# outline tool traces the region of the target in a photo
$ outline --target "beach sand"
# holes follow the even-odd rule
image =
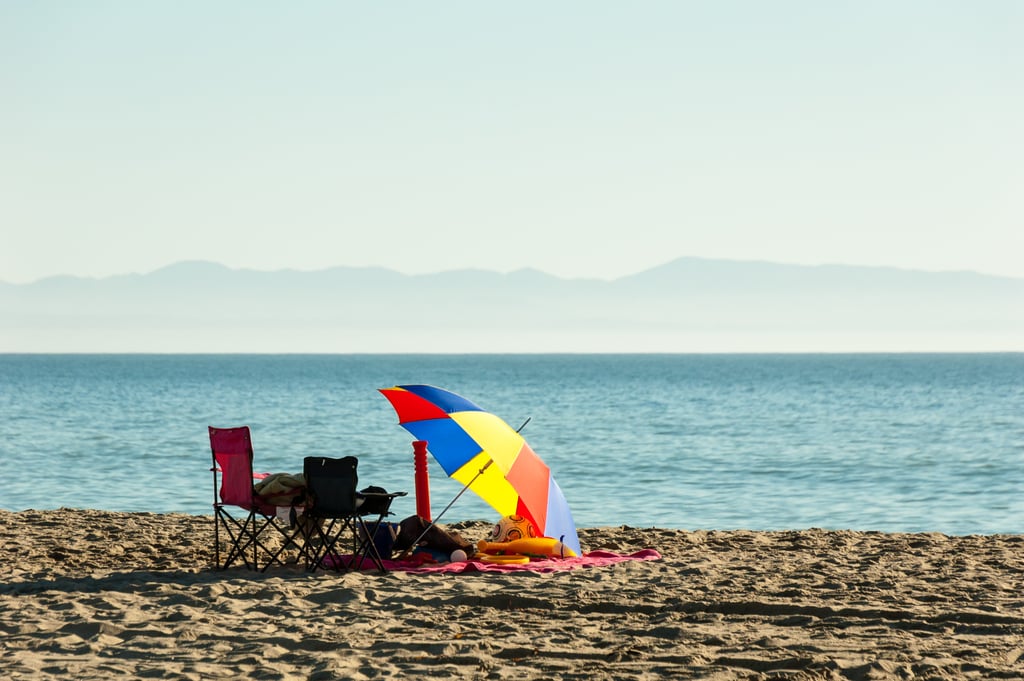
[[[0,512],[0,678],[336,679],[417,678],[517,679],[964,679],[1024,677],[1024,536],[957,536],[842,531],[687,531],[618,527],[580,530],[584,550],[603,549],[625,554],[651,547],[664,558],[552,573],[390,574],[305,572],[301,567],[275,567],[262,574],[239,569],[212,570],[212,517],[65,510]],[[470,539],[484,538],[489,523],[449,524]]]

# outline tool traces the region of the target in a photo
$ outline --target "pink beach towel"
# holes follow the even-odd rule
[[[520,572],[524,571],[542,573],[572,570],[585,567],[599,567],[632,560],[660,560],[662,555],[653,549],[644,549],[632,554],[622,555],[607,551],[596,550],[575,558],[539,560],[523,564],[501,564],[487,563],[471,559],[463,562],[422,564],[410,561],[383,560],[386,570],[418,573]],[[375,567],[372,561],[365,560],[362,567],[367,568]]]

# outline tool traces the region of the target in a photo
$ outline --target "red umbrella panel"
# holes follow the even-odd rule
[[[399,418],[399,423],[417,439],[427,441],[428,450],[450,477],[465,484],[501,515],[520,515],[528,518],[542,535],[560,540],[566,546],[580,555],[579,539],[567,501],[547,466],[519,433],[498,416],[484,410],[469,400],[447,390],[427,385],[403,385],[379,390],[393,406]]]

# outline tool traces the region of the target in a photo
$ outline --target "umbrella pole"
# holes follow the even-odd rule
[[[469,481],[435,518],[429,520],[427,525],[422,532],[410,546],[399,555],[399,560],[407,558],[409,554],[424,537],[427,533],[436,523],[454,504],[486,469],[493,463],[493,459],[489,459],[486,464],[480,468],[476,475]],[[524,427],[529,423],[532,417],[528,417],[516,430],[517,433],[521,432]]]
[[[422,532],[410,546],[399,557],[400,560],[408,557],[409,554],[443,515],[447,512],[462,495],[484,472],[494,461],[489,459],[479,470],[476,474],[459,492],[434,519],[430,520]]]

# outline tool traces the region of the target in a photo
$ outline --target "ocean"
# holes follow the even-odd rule
[[[517,427],[529,419],[522,432],[562,488],[579,527],[615,526],[769,530],[817,528],[969,534],[1024,533],[1024,354],[719,355],[0,355],[0,507],[10,510],[70,508],[210,514],[213,491],[207,426],[251,426],[257,471],[300,472],[304,455],[358,456],[360,483],[410,492],[394,508],[399,517],[414,514],[412,439],[377,388],[423,382],[455,391]],[[496,520],[496,512],[467,492],[439,521]],[[460,488],[431,460],[431,499],[435,517],[458,493]]]

